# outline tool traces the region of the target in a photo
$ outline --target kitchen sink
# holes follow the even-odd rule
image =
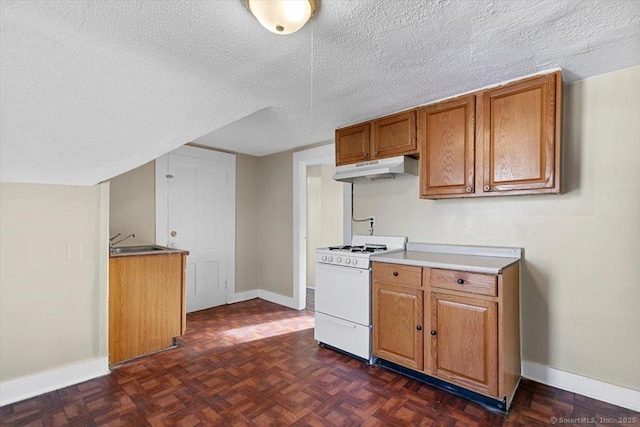
[[[145,246],[135,246],[119,247],[111,248],[111,253],[117,254],[132,253],[145,252],[160,251],[164,251],[168,249],[160,246],[147,245]]]

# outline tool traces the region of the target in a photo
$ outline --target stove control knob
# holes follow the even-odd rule
[[[333,257],[331,256],[329,256],[327,260],[328,262],[332,262],[333,261]]]
[[[347,258],[345,261],[347,265],[351,264],[351,259]]]
[[[342,260],[342,258],[338,256],[336,259],[336,262],[340,263]]]
[[[325,255],[323,255],[321,260],[324,261],[328,260],[327,259],[327,256]]]

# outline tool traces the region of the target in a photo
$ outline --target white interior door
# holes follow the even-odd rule
[[[229,162],[206,159],[171,153],[167,161],[167,246],[188,250],[186,278],[187,312],[197,311],[227,303],[228,264],[229,242],[229,218],[235,211],[234,207],[228,206],[229,194],[232,190],[229,177],[231,170]]]

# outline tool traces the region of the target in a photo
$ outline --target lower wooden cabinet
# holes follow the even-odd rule
[[[185,292],[184,270],[186,263],[186,254],[175,253],[134,256],[112,257],[110,260],[109,275],[109,361],[110,365],[164,349],[172,346],[174,337],[184,334],[186,327]]]
[[[429,372],[435,376],[481,393],[493,396],[498,396],[497,377],[498,350],[497,341],[497,303],[495,302],[454,295],[432,292],[430,298],[431,322],[429,336],[430,343],[429,362]]]
[[[472,273],[462,271],[421,268],[421,282],[416,284],[416,272],[412,272],[414,279],[409,281],[406,274],[402,277],[403,269],[415,267],[373,262],[373,354],[377,357],[490,397],[510,404],[520,379],[519,302],[519,264],[513,264],[496,275]]]
[[[423,370],[424,330],[423,326],[424,312],[424,299],[422,287],[422,268],[418,267],[381,263],[373,263],[373,287],[372,308],[373,324],[386,326],[373,329],[373,354],[399,364],[418,370]]]
[[[374,282],[373,289],[373,308],[374,324],[385,325],[385,327],[374,329],[373,346],[374,354],[393,362],[418,370],[423,370],[423,290],[393,285],[381,282]]]

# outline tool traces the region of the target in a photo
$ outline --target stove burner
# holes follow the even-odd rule
[[[363,246],[362,245],[358,246],[345,245],[341,246],[333,246],[329,247],[329,250],[335,250],[346,251],[354,253],[358,253],[373,252],[387,250],[387,246],[378,244],[367,244]]]
[[[383,244],[366,244],[365,247],[367,249],[380,250],[387,250],[387,246]]]

